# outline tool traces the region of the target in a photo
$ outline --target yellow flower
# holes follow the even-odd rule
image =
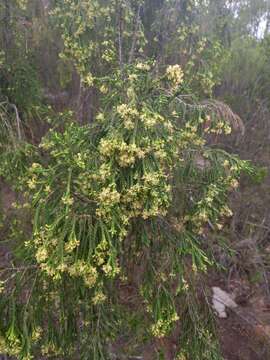
[[[0,294],[4,292],[5,288],[4,283],[4,281],[0,281]]]
[[[171,320],[173,322],[175,322],[179,320],[180,319],[177,313],[176,312],[172,315]]]
[[[166,72],[167,78],[172,82],[173,86],[173,87],[177,87],[181,84],[183,80],[184,74],[180,66],[181,65],[175,64],[177,65],[171,65],[167,67]]]
[[[137,80],[138,76],[135,74],[130,74],[128,77],[129,81],[133,82],[133,81]]]
[[[90,264],[82,260],[77,260],[73,265],[68,268],[68,271],[71,277],[83,277],[84,282],[86,286],[90,288],[94,286],[97,280],[98,276],[97,269]]]
[[[94,78],[90,72],[87,76],[82,79],[82,82],[89,87],[91,87],[94,83]]]
[[[217,223],[216,225],[218,229],[218,230],[222,230],[223,226],[223,224]]]
[[[33,190],[34,189],[35,189],[37,184],[37,180],[36,176],[33,176],[32,179],[28,180],[27,182],[29,189]]]
[[[124,120],[124,124],[125,128],[129,129],[133,129],[135,125],[135,120],[139,115],[138,110],[137,112],[136,108],[128,106],[127,104],[120,104],[122,105],[118,105],[116,110],[120,117]]]
[[[100,122],[103,122],[105,119],[105,117],[103,113],[99,113],[96,117],[96,120]]]
[[[65,244],[65,251],[69,253],[70,253],[80,245],[80,241],[76,239],[75,235],[74,237]]]
[[[69,206],[73,205],[74,201],[74,200],[73,198],[66,195],[61,198],[63,199],[61,199],[64,204]]]
[[[42,332],[42,331],[41,327],[38,327],[34,329],[32,333],[32,339],[35,343],[37,341],[41,338]]]
[[[103,303],[105,301],[106,301],[107,298],[105,294],[101,291],[100,291],[96,293],[95,294],[95,295],[92,300],[93,304],[96,305]]]
[[[36,169],[42,166],[38,163],[32,163],[31,169]]]
[[[99,89],[101,93],[106,94],[108,93],[108,89],[104,84],[99,88],[101,89]]]
[[[51,189],[49,185],[46,185],[45,190],[46,193],[50,193],[51,191]]]
[[[239,187],[239,183],[236,179],[232,179],[230,184],[233,189],[235,189]]]
[[[149,70],[151,69],[150,65],[149,65],[145,63],[137,63],[136,68],[140,70],[150,71]]]
[[[103,188],[100,194],[99,195],[99,200],[104,206],[104,204],[111,205],[118,203],[119,203],[120,199],[120,194],[115,190],[110,187],[106,187],[108,188]]]
[[[221,210],[221,215],[228,216],[226,217],[231,217],[233,214],[232,210],[226,205],[227,206],[224,206]]]
[[[225,124],[224,127],[224,133],[227,135],[231,134],[232,130],[231,126],[230,126],[227,124]]]
[[[183,354],[182,352],[177,355],[177,360],[187,360],[187,359],[184,353]]]
[[[186,291],[189,289],[189,285],[185,279],[183,277],[182,282],[182,288],[185,292]]]
[[[36,255],[36,259],[38,263],[45,262],[47,260],[48,256],[48,252],[46,248],[45,247],[41,247],[37,250]]]

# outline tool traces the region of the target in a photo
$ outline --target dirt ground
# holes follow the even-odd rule
[[[235,309],[227,311],[228,317],[224,319],[217,319],[218,333],[224,358],[224,360],[270,360],[270,298],[266,290],[259,284],[252,285],[245,280],[237,278],[229,281],[228,283],[225,277],[222,280],[217,277],[213,285],[222,288],[235,296],[235,302],[239,305]]]

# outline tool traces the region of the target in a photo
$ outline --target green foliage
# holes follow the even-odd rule
[[[36,106],[40,105],[41,101],[41,88],[40,83],[37,77],[37,73],[32,64],[30,64],[27,60],[18,61],[13,65],[10,66],[6,74],[7,86],[6,88],[2,88],[3,93],[7,96],[10,102],[15,104],[25,116],[29,116],[34,110]]]

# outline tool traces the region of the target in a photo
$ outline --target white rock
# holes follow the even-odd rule
[[[213,292],[213,296],[212,301],[213,307],[217,314],[220,318],[227,318],[226,307],[234,310],[237,306],[231,295],[218,287],[212,287]]]

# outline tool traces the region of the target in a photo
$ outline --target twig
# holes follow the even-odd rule
[[[246,221],[246,224],[260,228],[267,230],[270,230],[270,227],[260,224],[258,224],[248,221]]]
[[[0,270],[0,272],[11,271],[17,271],[17,272],[33,269],[37,269],[38,267],[38,265],[33,265],[29,266],[15,267],[8,267]]]
[[[122,45],[122,31],[123,33],[122,24],[122,7],[120,3],[119,8],[119,16],[118,33],[118,42],[119,60],[119,64],[121,72],[121,75],[123,72],[123,62]]]
[[[21,124],[21,120],[19,116],[18,110],[15,104],[10,104],[10,106],[14,109],[16,117],[17,128],[18,138],[20,141],[22,138],[20,124]]]
[[[131,50],[130,51],[129,57],[128,64],[131,64],[133,60],[134,56],[136,40],[137,36],[137,32],[139,27],[140,16],[140,12],[142,7],[141,3],[138,7],[137,12],[135,26],[133,34]]]

